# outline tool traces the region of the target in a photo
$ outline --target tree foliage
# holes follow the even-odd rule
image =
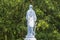
[[[36,36],[37,40],[60,40],[60,0],[0,0],[0,40],[24,40],[25,37],[27,33],[27,29],[26,18],[26,13],[30,4],[34,5],[33,6],[34,11],[35,10],[37,16],[36,29]]]

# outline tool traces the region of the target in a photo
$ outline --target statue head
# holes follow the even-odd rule
[[[29,9],[32,9],[34,7],[31,5],[29,5]]]

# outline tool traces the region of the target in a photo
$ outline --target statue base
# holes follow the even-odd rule
[[[26,38],[23,40],[36,40],[36,38]]]
[[[24,40],[36,40],[35,36],[31,34],[28,34]]]

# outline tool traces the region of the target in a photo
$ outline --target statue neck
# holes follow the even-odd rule
[[[32,10],[32,8],[29,8],[29,10]]]

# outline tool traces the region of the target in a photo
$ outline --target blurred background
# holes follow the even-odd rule
[[[0,0],[0,40],[24,40],[25,37],[27,33],[27,29],[26,18],[26,13],[29,8],[29,5],[32,4],[33,5],[33,9],[35,10],[37,16],[36,27],[36,36],[37,40],[60,40],[60,0]]]

